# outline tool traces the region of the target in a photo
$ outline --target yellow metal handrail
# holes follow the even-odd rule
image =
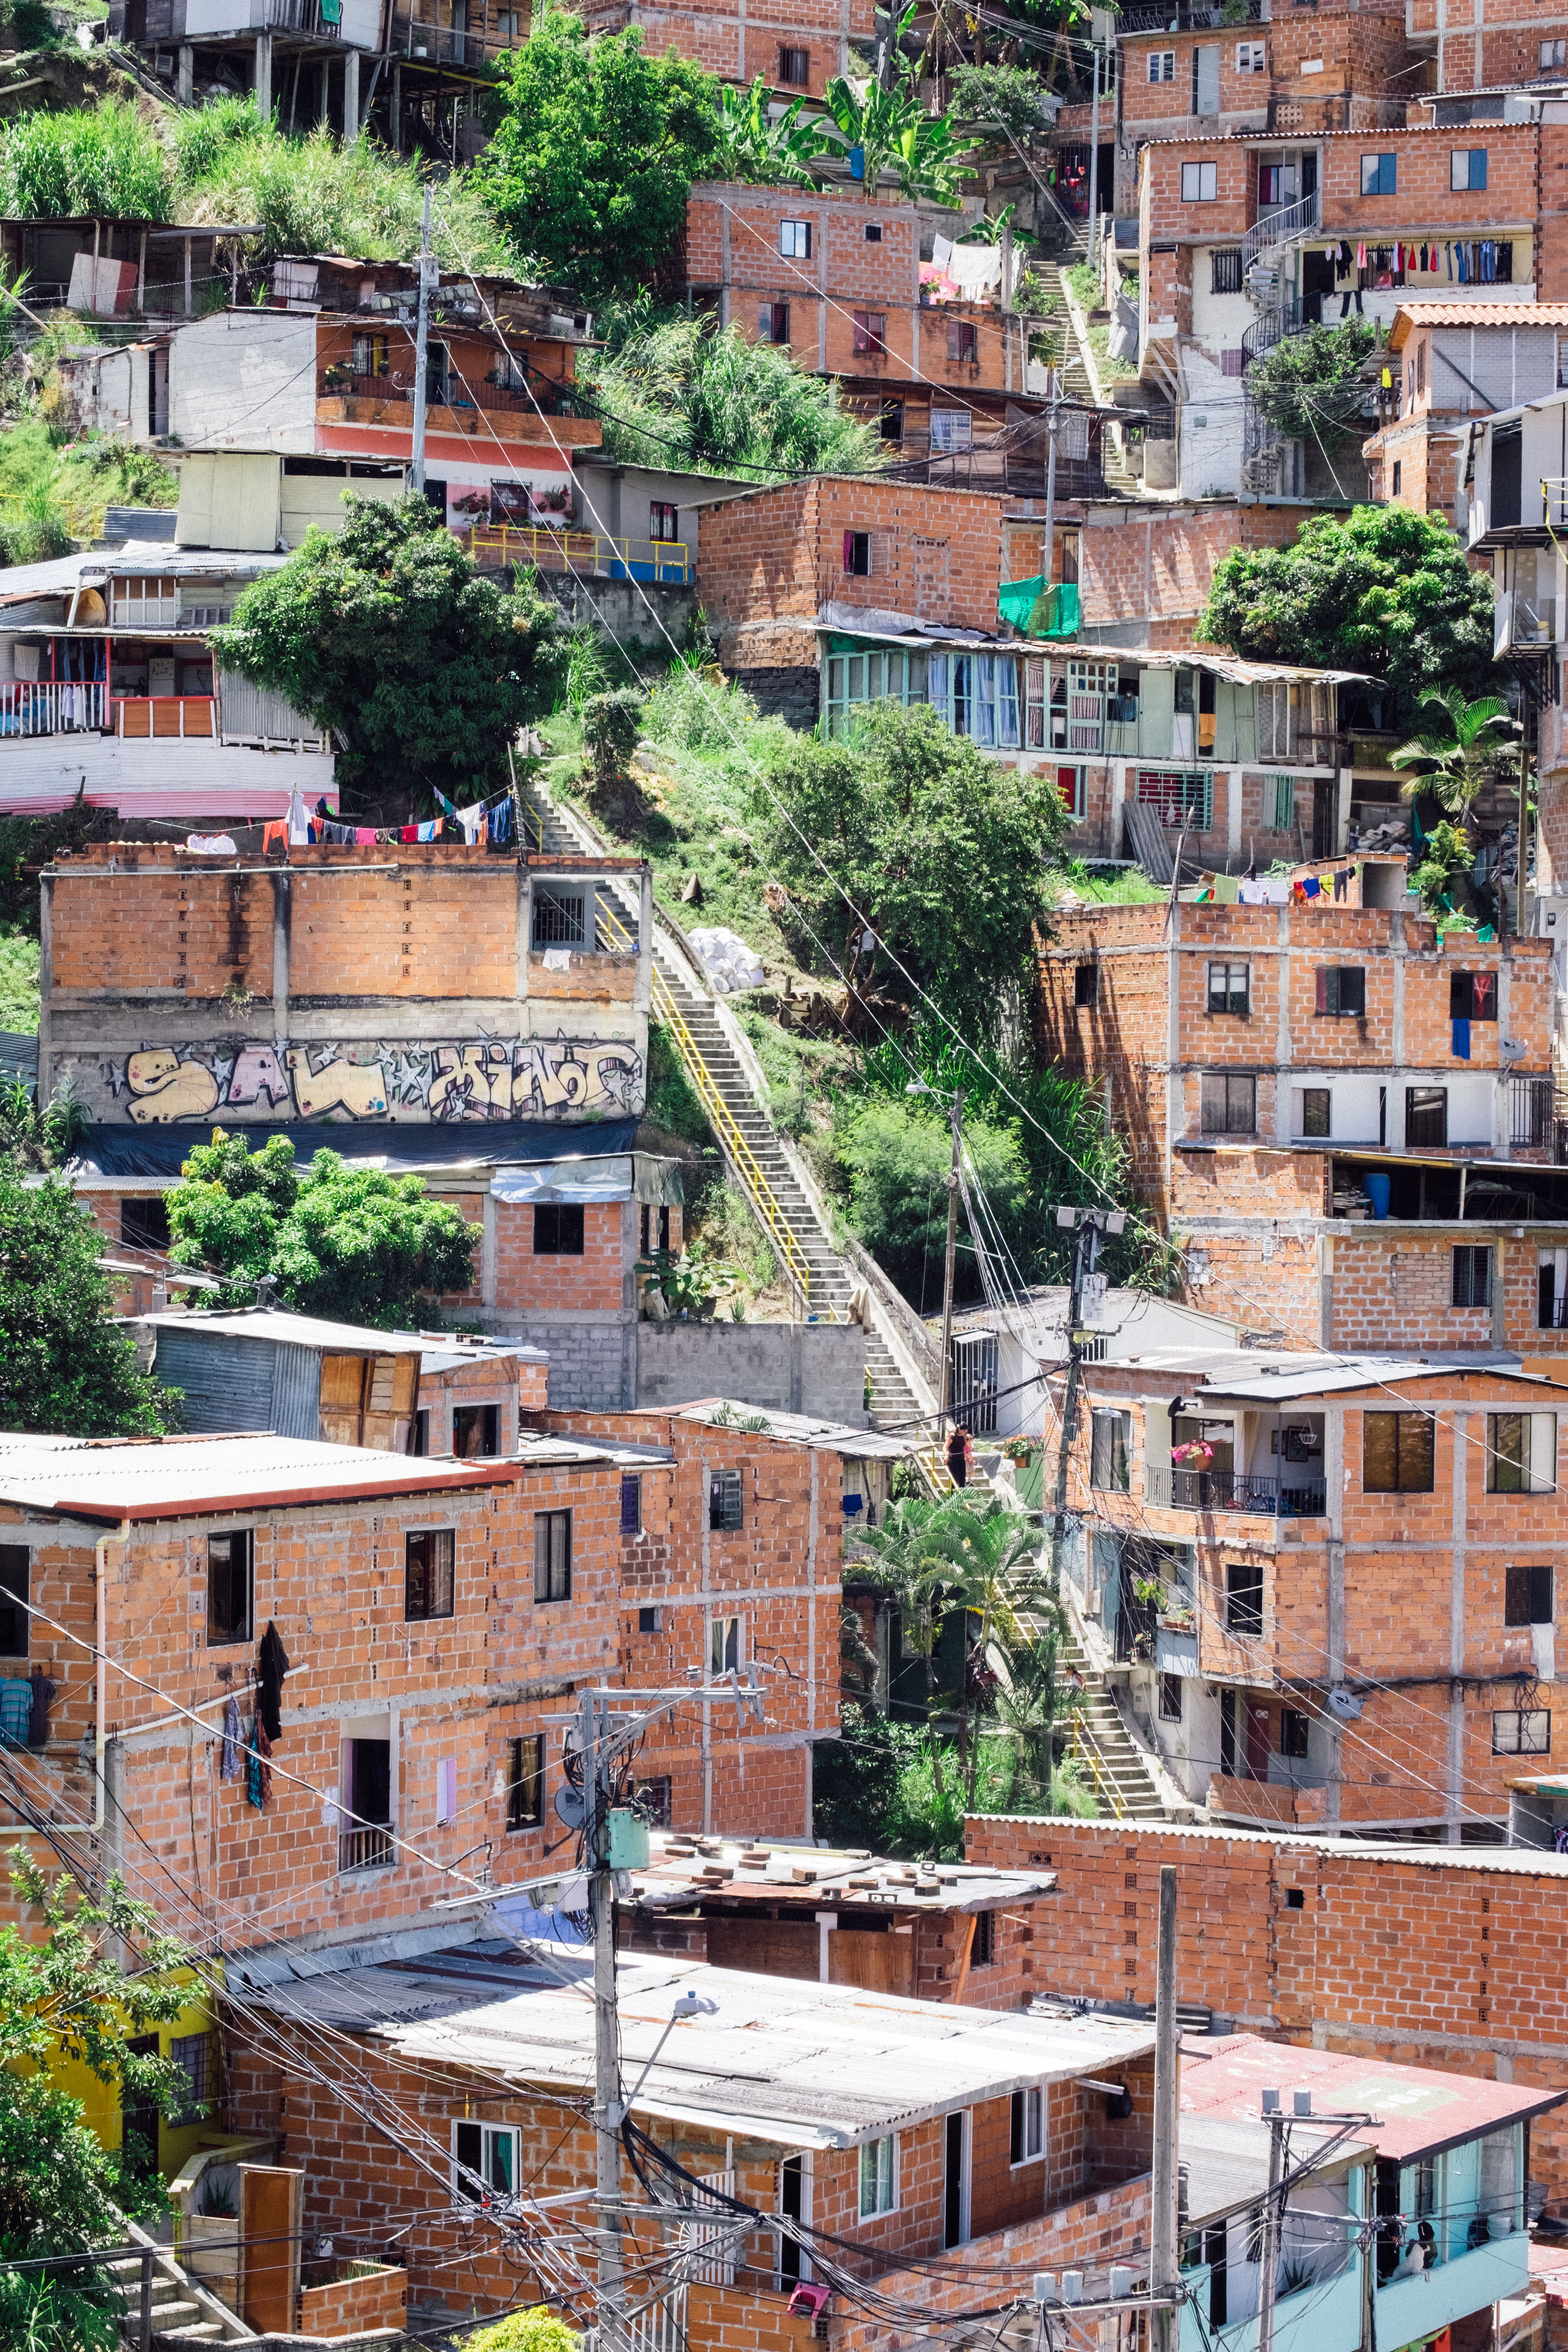
[[[810,1267],[770,1185],[718,1087],[668,986],[655,965],[653,972],[653,1010],[673,1031],[683,1063],[715,1129],[755,1210],[784,1260],[786,1273],[797,1292],[803,1310],[809,1306]],[[632,933],[601,898],[599,919],[617,949],[632,945]]]
[[[1089,1765],[1099,1796],[1109,1802],[1119,1822],[1124,1818],[1124,1810],[1121,1797],[1113,1782],[1102,1769],[1096,1745],[1080,1713],[1075,1713],[1072,1718],[1074,1753]]]
[[[477,558],[481,554],[497,556],[501,563],[520,562],[541,568],[609,576],[635,577],[634,566],[640,567],[652,581],[685,584],[690,577],[690,551],[683,542],[616,538],[594,532],[531,525],[475,524],[470,530],[453,530],[453,536]]]

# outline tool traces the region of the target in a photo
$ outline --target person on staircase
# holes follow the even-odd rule
[[[949,1473],[956,1487],[963,1488],[968,1484],[972,1448],[970,1433],[961,1425],[955,1425],[948,1440],[945,1457]]]

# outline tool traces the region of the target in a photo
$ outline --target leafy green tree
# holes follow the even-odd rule
[[[1359,507],[1347,519],[1321,515],[1306,522],[1290,548],[1233,549],[1217,565],[1197,635],[1249,658],[1354,669],[1382,685],[1384,724],[1407,725],[1426,688],[1454,685],[1473,698],[1492,684],[1493,593],[1490,581],[1470,571],[1458,537],[1443,518],[1396,508]]]
[[[1364,364],[1377,346],[1377,329],[1370,320],[1356,318],[1331,328],[1319,325],[1283,338],[1251,365],[1247,373],[1247,387],[1258,410],[1280,435],[1333,447],[1352,436],[1365,437],[1362,417],[1369,394]]]
[[[576,2352],[583,2339],[554,2313],[542,2305],[509,2314],[503,2318],[471,2334],[467,2340],[475,2352]]]
[[[65,1184],[52,1178],[28,1185],[16,1158],[0,1161],[0,1429],[65,1433],[79,1437],[155,1433],[166,1427],[167,1393],[141,1370],[132,1344],[106,1319],[115,1312],[112,1284],[99,1262],[105,1244],[102,1231]]]
[[[982,129],[986,146],[1021,144],[1041,131],[1044,87],[1035,74],[1021,67],[992,64],[963,65],[956,67],[950,80],[954,113]]]
[[[522,727],[550,712],[562,662],[552,607],[530,587],[510,593],[480,575],[427,501],[412,497],[396,507],[349,498],[341,533],[312,530],[286,564],[255,582],[238,601],[231,625],[210,633],[222,666],[278,691],[344,742],[339,775],[356,787],[414,793],[420,785],[448,794],[507,776],[507,749]]]
[[[921,1310],[929,1309],[942,1285],[947,1215],[947,1182],[951,1166],[951,1137],[946,1119],[924,1106],[896,1097],[874,1097],[836,1131],[837,1155],[850,1177],[850,1223],[858,1236]],[[964,1142],[989,1204],[1009,1226],[1022,1223],[1028,1195],[1027,1168],[1016,1127],[965,1117]],[[961,1202],[960,1232],[966,1228]]]
[[[12,119],[0,137],[0,213],[11,217],[42,218],[94,216],[165,220],[170,215],[172,176],[168,156],[153,127],[125,101],[108,98],[92,109],[23,111]]]
[[[82,2104],[53,2085],[49,2070],[63,2055],[170,2115],[181,2113],[185,2078],[168,2060],[135,2051],[134,2041],[179,2017],[192,2000],[183,1949],[157,1930],[151,1906],[132,1900],[116,1878],[100,1901],[79,1898],[68,1877],[48,1883],[19,1849],[13,1856],[12,1885],[38,1916],[41,1932],[26,1936],[14,1927],[0,1927],[0,2352],[110,2352],[117,2341],[120,2301],[106,2274],[87,2258],[94,2246],[122,2236],[122,2215],[144,2206],[149,2184],[138,2177],[132,2153],[110,2156],[83,2120]],[[26,2272],[4,2266],[68,2254],[83,2261]]]
[[[475,173],[497,218],[551,280],[572,285],[593,301],[641,280],[662,260],[683,226],[688,189],[719,163],[721,136],[717,82],[702,68],[674,53],[654,59],[644,55],[637,28],[589,39],[581,17],[552,4],[535,15],[528,44],[498,58],[485,104],[492,139]]]
[[[452,1203],[429,1199],[423,1181],[344,1162],[337,1153],[322,1148],[301,1172],[287,1138],[274,1136],[259,1151],[250,1152],[242,1136],[217,1130],[209,1145],[195,1147],[183,1168],[183,1182],[168,1195],[172,1257],[177,1265],[213,1271],[224,1278],[223,1306],[252,1302],[265,1278],[281,1301],[298,1310],[373,1328],[392,1328],[418,1320],[443,1294],[468,1287],[479,1228],[465,1225]]]
[[[763,184],[792,184],[814,188],[813,163],[837,144],[819,116],[805,114],[806,100],[798,97],[777,117],[771,115],[772,86],[766,76],[759,74],[748,89],[725,83],[720,90],[720,152],[714,167],[728,178]]]
[[[869,975],[861,959],[857,978],[903,998],[917,985],[965,1035],[984,1040],[996,1035],[1006,1004],[1029,980],[1033,925],[1045,918],[1048,898],[1046,866],[1070,822],[1052,779],[1003,767],[951,730],[928,705],[905,709],[889,702],[869,706],[851,735],[837,740],[784,738],[770,754],[769,791],[756,789],[752,808],[764,861],[788,887],[793,906],[779,919],[795,929],[803,954],[819,963],[827,949],[844,971],[856,967],[864,926],[869,921],[881,941]]]
[[[837,383],[804,373],[783,348],[748,342],[733,329],[716,333],[685,316],[656,318],[646,302],[617,306],[602,322],[605,348],[579,355],[578,379],[599,415],[606,450],[619,461],[765,478],[821,471],[860,473],[887,464],[889,447],[872,428],[843,409]]]

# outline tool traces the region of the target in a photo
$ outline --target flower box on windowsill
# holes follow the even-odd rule
[[[1161,1631],[1179,1633],[1190,1633],[1195,1629],[1195,1615],[1191,1610],[1174,1610],[1160,1612],[1156,1622]]]

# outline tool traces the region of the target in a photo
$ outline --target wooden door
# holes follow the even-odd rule
[[[240,2315],[258,2334],[290,2334],[294,2329],[299,2273],[303,2173],[297,2169],[241,2164],[237,2168],[241,2190],[239,2225],[242,2247]]]

